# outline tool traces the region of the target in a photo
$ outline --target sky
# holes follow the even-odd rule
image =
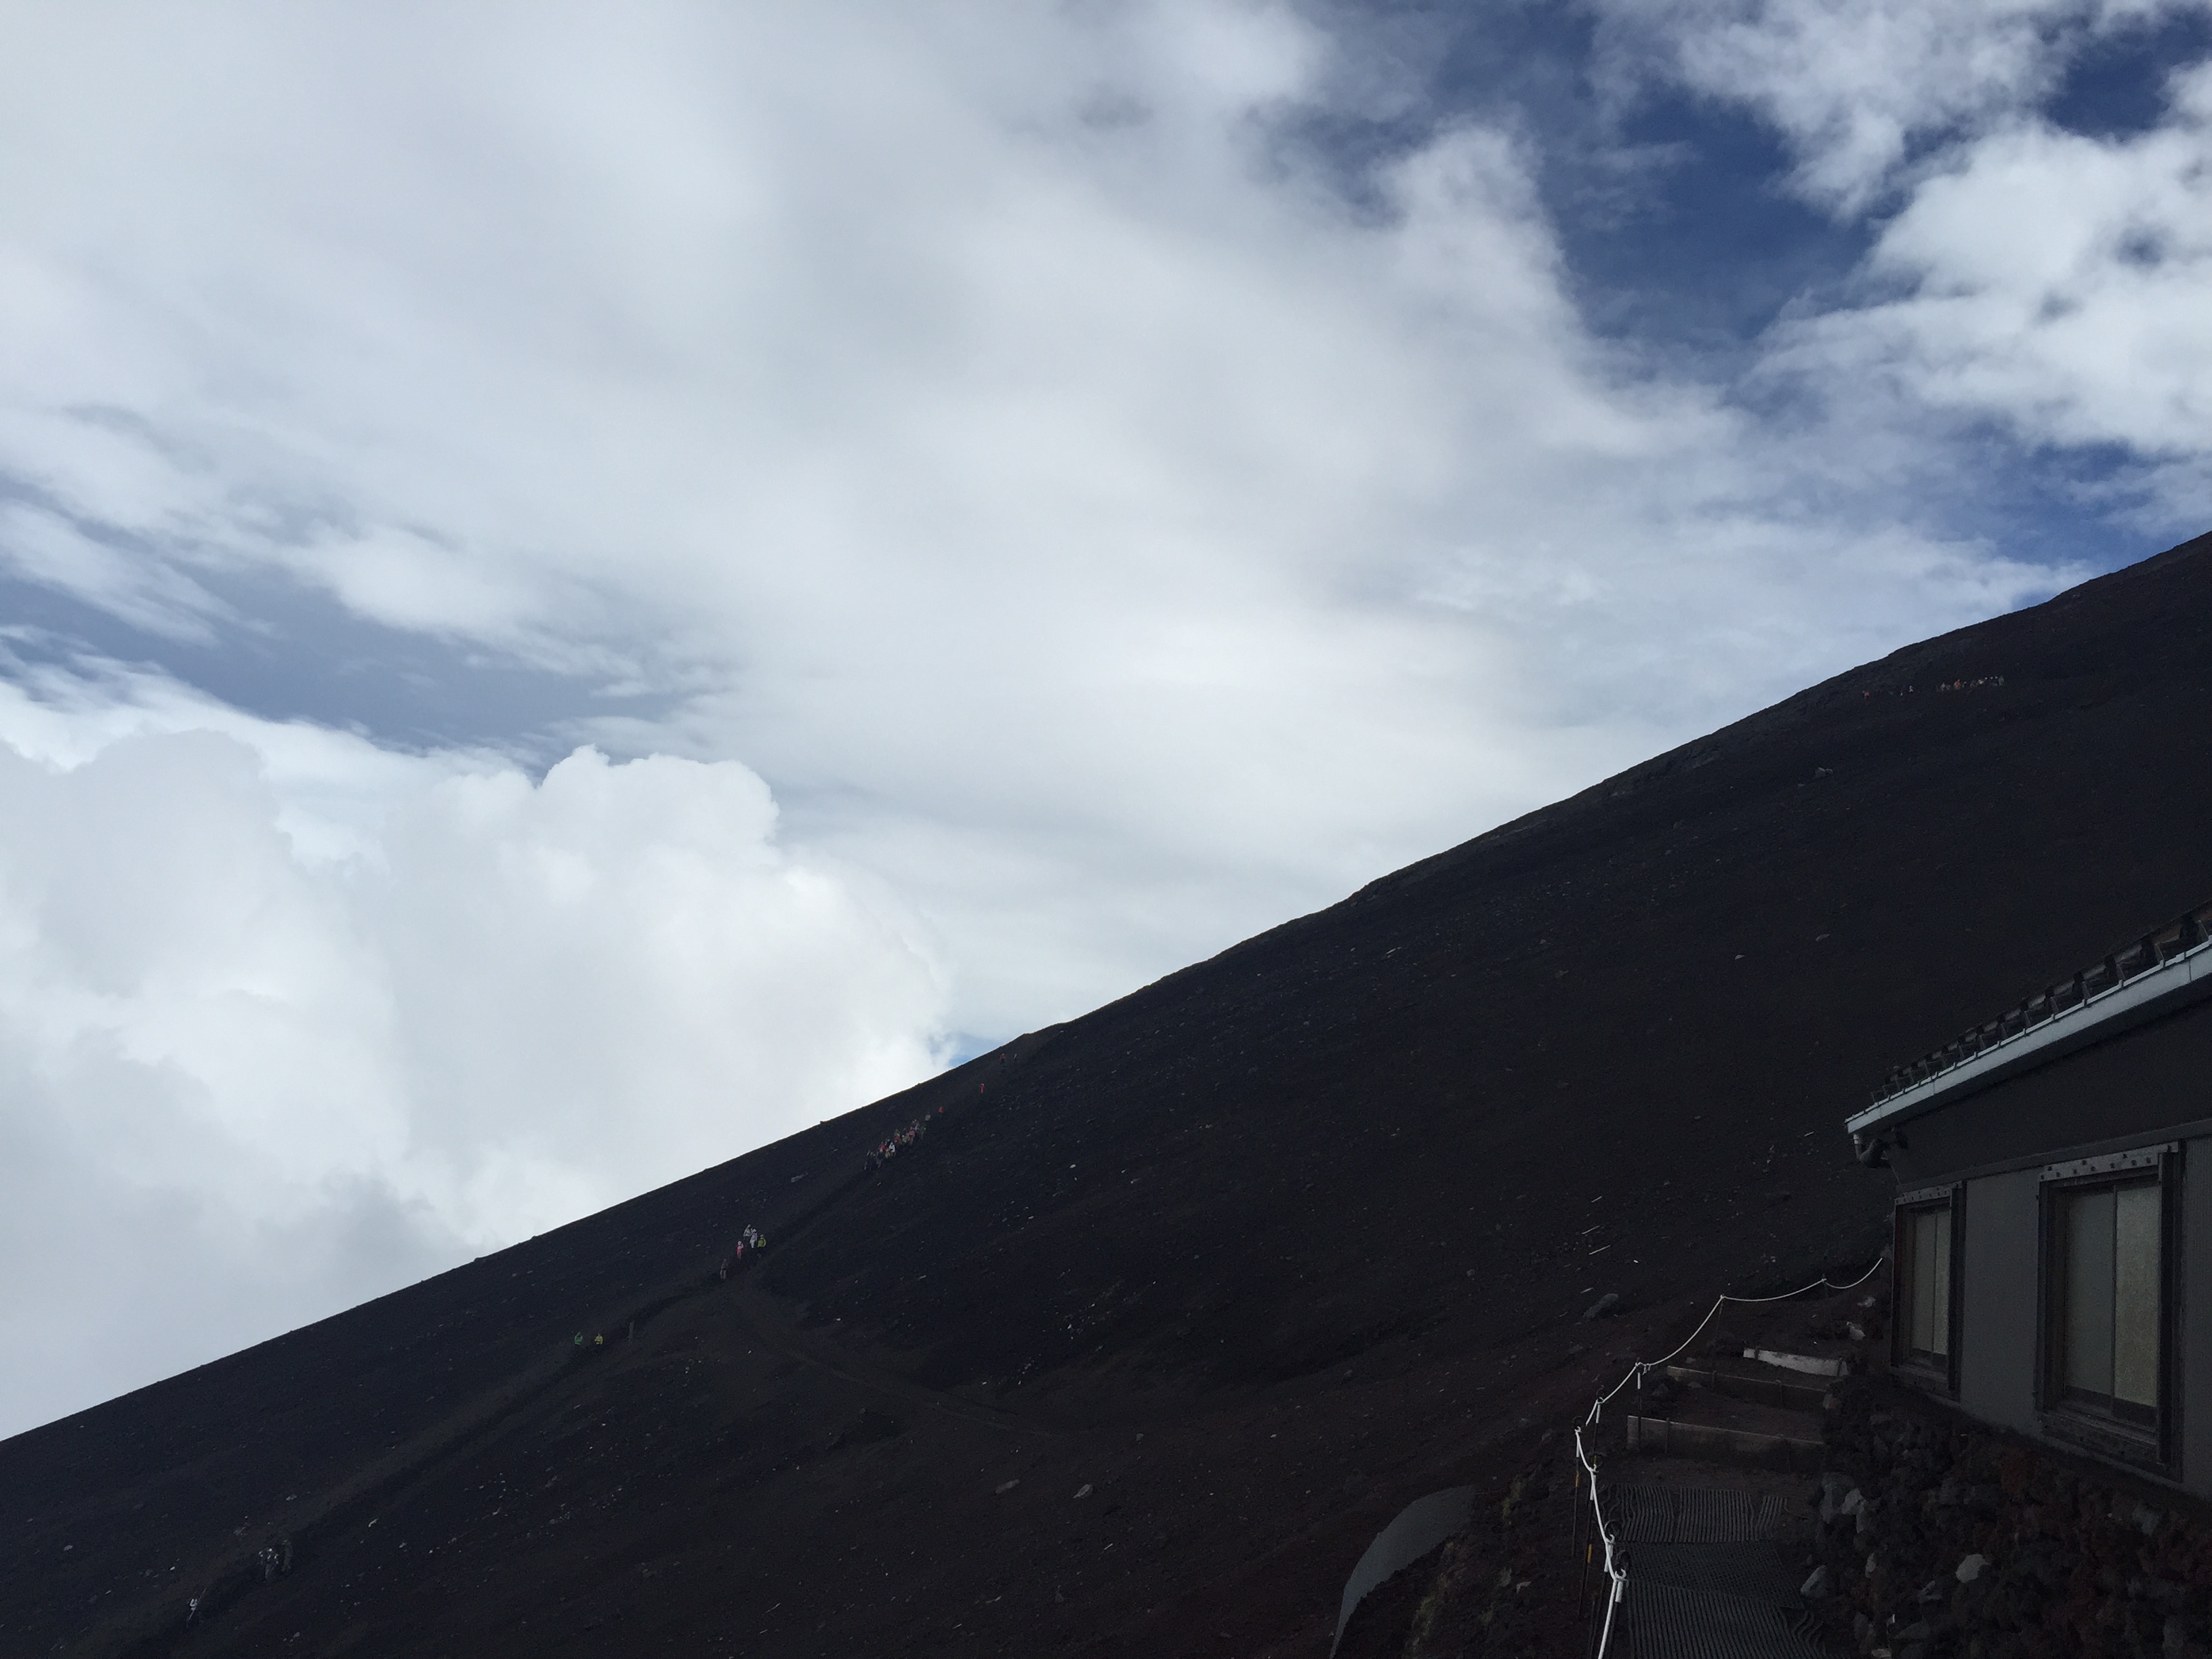
[[[15,5],[0,19],[0,1259],[1,1419],[12,1433],[337,1310],[863,1103],[1016,1035],[1073,1016],[1850,665],[2048,595],[2212,526],[2212,8],[2157,0],[1553,0],[1553,3],[574,4],[216,4]]]

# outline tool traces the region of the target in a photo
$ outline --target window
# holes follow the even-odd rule
[[[2163,1188],[2154,1175],[2145,1180],[2063,1188],[2054,1194],[2052,1264],[2055,1283],[2053,1379],[2057,1403],[2151,1432],[2159,1425],[2162,1349]]]
[[[2118,1461],[2171,1472],[2175,1449],[2173,1232],[2181,1166],[2179,1146],[2171,1144],[2045,1166],[2042,1187],[2045,1247],[2040,1297],[2044,1355],[2038,1398],[2045,1431]]]
[[[1958,1230],[1955,1191],[1948,1187],[1911,1194],[1899,1208],[1896,1221],[1896,1315],[1894,1361],[1899,1367],[1935,1375],[1923,1379],[1953,1385],[1956,1288],[1955,1241]]]
[[[1950,1347],[1951,1212],[1948,1205],[1908,1212],[1905,1221],[1905,1273],[1908,1285],[1905,1346],[1908,1359],[1934,1365],[1947,1365]]]

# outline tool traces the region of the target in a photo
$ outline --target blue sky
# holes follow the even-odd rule
[[[251,1340],[865,1101],[958,1056],[1085,1009],[1856,662],[2056,591],[2211,526],[2212,11],[2160,0],[1310,6],[1185,3],[1024,9],[693,5],[144,9],[125,30],[64,8],[16,9],[0,33],[0,1250],[46,1266],[0,1291],[0,1328],[57,1357],[0,1403],[3,1431]],[[159,1288],[126,1269],[153,1255],[184,1265]]]

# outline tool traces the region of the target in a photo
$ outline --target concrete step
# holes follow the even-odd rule
[[[1707,1390],[1736,1399],[1806,1413],[1820,1413],[1827,1389],[1821,1384],[1784,1381],[1771,1373],[1762,1375],[1727,1369],[1668,1365],[1664,1373],[1669,1381],[1682,1388]]]
[[[1822,1467],[1823,1449],[1816,1425],[1808,1434],[1801,1414],[1775,1412],[1774,1417],[1796,1419],[1787,1425],[1772,1423],[1750,1427],[1740,1420],[1700,1421],[1691,1419],[1627,1415],[1625,1419],[1626,1449],[1629,1451],[1676,1455],[1728,1464],[1815,1473]],[[1758,1412],[1763,1408],[1747,1407],[1745,1412]]]
[[[1814,1376],[1833,1378],[1847,1375],[1850,1368],[1847,1358],[1840,1355],[1825,1355],[1754,1347],[1742,1350],[1742,1358],[1763,1364]]]
[[[1686,1389],[1663,1407],[1648,1403],[1643,1415],[1669,1418],[1678,1422],[1733,1428],[1816,1441],[1822,1437],[1823,1414],[1742,1400],[1711,1391]]]

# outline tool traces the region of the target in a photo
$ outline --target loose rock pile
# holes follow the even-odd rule
[[[1838,1385],[1828,1420],[1816,1541],[1824,1577],[1814,1585],[1832,1631],[1861,1654],[1899,1659],[2212,1659],[2212,1520],[2147,1486],[2083,1473],[2031,1446],[1941,1419],[1883,1384],[1853,1379]]]

